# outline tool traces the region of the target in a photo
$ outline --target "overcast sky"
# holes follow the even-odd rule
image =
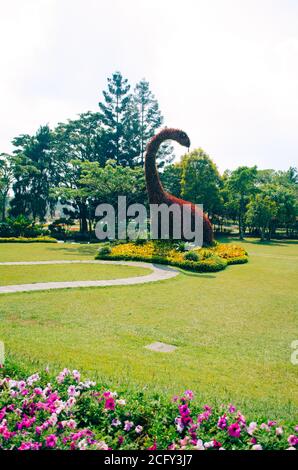
[[[151,88],[158,100],[167,126],[180,127],[188,133],[192,143],[192,148],[201,146],[214,160],[221,171],[241,165],[257,165],[261,168],[285,169],[298,163],[298,0],[59,0],[0,0],[0,58],[1,76],[0,99],[1,111],[0,134],[0,152],[11,151],[10,139],[21,133],[34,133],[41,124],[48,123],[52,126],[87,110],[96,110],[108,76],[118,69],[133,84],[144,77],[150,82]],[[177,157],[184,151],[177,148]]]

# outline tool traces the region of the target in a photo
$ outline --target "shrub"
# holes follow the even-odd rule
[[[5,222],[0,223],[0,237],[4,238],[13,237],[36,238],[34,237],[46,236],[50,235],[50,231],[44,228],[43,224],[37,224],[33,222],[29,219],[21,215],[15,218],[7,218]]]
[[[197,253],[194,251],[189,251],[184,254],[184,259],[190,261],[199,261],[199,257],[198,253]]]
[[[110,254],[112,250],[111,250],[110,246],[106,245],[99,248],[98,253],[98,255],[104,257],[102,256],[106,256]]]
[[[182,241],[178,243],[176,248],[178,252],[185,252],[186,250],[186,243]]]
[[[43,243],[57,243],[57,239],[46,236],[43,236],[45,237],[30,238],[20,237],[16,237],[0,238],[0,243],[36,243],[40,242]]]
[[[203,406],[196,402],[193,392],[189,390],[171,400],[162,395],[144,395],[144,391],[117,393],[93,381],[81,379],[80,373],[76,370],[63,369],[56,377],[51,377],[47,372],[36,373],[28,377],[20,374],[14,367],[0,369],[0,448],[11,450],[51,450],[55,449],[72,450],[130,450],[135,449],[146,450],[273,450],[294,449],[298,447],[297,426],[292,422],[283,422],[282,426],[268,416],[266,418],[253,415],[249,420],[234,405]]]

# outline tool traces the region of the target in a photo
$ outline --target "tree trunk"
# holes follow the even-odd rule
[[[80,219],[80,228],[82,233],[86,233],[88,232],[87,213],[87,207],[85,202],[81,202],[79,205]]]

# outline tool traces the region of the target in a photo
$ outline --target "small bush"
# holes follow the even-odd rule
[[[104,246],[102,246],[98,251],[98,255],[101,256],[106,256],[110,254],[112,250],[111,250],[110,246],[106,245]]]
[[[0,243],[48,243],[57,243],[57,239],[46,236],[43,236],[45,237],[28,238],[22,237],[12,237],[0,238]]]
[[[185,252],[186,250],[186,243],[182,241],[178,243],[176,249],[179,252]]]
[[[190,261],[199,261],[199,257],[200,258],[198,254],[194,251],[189,251],[184,254],[184,259]]]

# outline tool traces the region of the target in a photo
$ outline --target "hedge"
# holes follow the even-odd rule
[[[0,237],[0,243],[48,243],[57,243],[57,240],[54,238],[45,236],[45,237],[28,238],[22,237]]]

